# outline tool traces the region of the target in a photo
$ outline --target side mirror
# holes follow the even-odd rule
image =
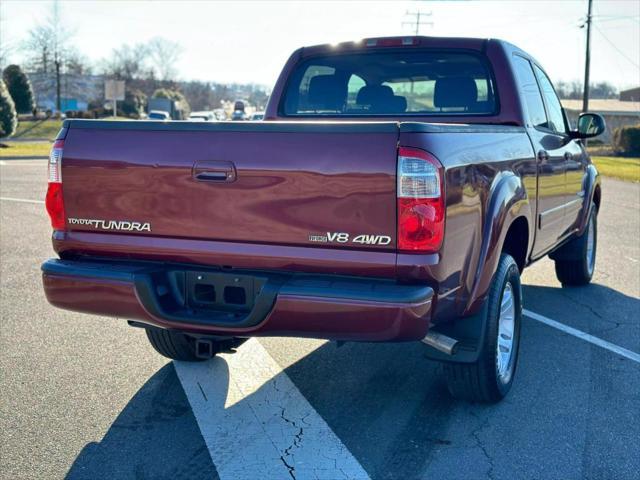
[[[574,138],[579,138],[583,139],[595,137],[603,133],[606,129],[606,123],[604,119],[601,115],[593,113],[581,113],[578,119],[577,130],[571,132],[571,136]]]

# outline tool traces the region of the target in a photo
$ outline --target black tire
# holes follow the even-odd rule
[[[494,403],[499,401],[506,396],[510,389],[514,380],[518,357],[522,310],[522,298],[520,276],[518,267],[514,259],[509,255],[503,253],[500,258],[497,270],[493,279],[483,312],[485,316],[486,325],[479,358],[476,363],[443,363],[443,368],[448,389],[453,397],[473,402]],[[503,295],[509,282],[513,301],[513,341],[510,358],[504,374],[499,376],[497,346],[498,338],[500,313]]]
[[[156,328],[146,328],[147,338],[155,350],[162,355],[170,359],[191,362],[199,362],[207,359],[196,356],[195,343],[194,339],[182,333]]]
[[[555,259],[555,268],[556,276],[563,286],[580,286],[590,284],[595,268],[597,245],[597,210],[594,204],[591,210],[587,227],[581,236],[577,237],[562,247],[562,251],[565,254],[560,258]],[[589,240],[590,228],[593,228],[593,247],[589,255]]]

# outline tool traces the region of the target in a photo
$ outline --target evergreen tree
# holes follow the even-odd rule
[[[17,115],[14,103],[3,80],[0,80],[0,137],[6,137],[14,134],[17,126]]]
[[[27,76],[18,65],[10,65],[3,71],[3,79],[15,105],[15,108],[18,113],[31,113],[34,108],[34,97],[31,84]]]

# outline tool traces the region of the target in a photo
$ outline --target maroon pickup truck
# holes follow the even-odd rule
[[[547,75],[532,57],[505,41],[455,38],[393,37],[297,49],[276,82],[263,122],[243,123],[65,121],[51,152],[46,206],[53,226],[53,247],[59,257],[42,265],[44,289],[49,303],[60,308],[123,319],[145,330],[155,350],[172,359],[196,361],[233,349],[250,336],[312,337],[340,341],[422,341],[429,357],[442,362],[449,389],[454,396],[477,401],[499,401],[509,390],[516,370],[522,310],[520,274],[526,266],[548,254],[555,260],[557,276],[564,285],[588,284],[593,274],[596,248],[596,217],[601,199],[600,179],[580,139],[596,136],[606,128],[600,115],[584,113],[572,130]]]

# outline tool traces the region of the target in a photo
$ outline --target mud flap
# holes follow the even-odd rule
[[[488,302],[486,299],[481,308],[476,314],[467,317],[463,317],[441,324],[431,327],[431,331],[443,334],[459,341],[455,352],[451,355],[446,354],[428,345],[425,345],[427,358],[441,362],[454,363],[473,363],[477,362],[485,343],[486,325]]]

